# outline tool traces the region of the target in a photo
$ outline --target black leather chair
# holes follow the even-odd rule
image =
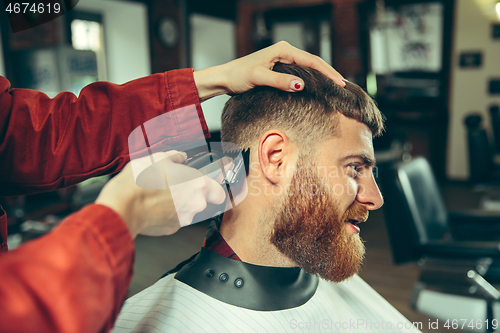
[[[500,107],[497,105],[492,105],[489,110],[491,122],[492,132],[494,140],[495,146],[495,152],[500,155]]]
[[[470,114],[463,119],[467,129],[467,135],[469,162],[469,180],[473,183],[492,183],[494,186],[500,184],[500,165],[497,164],[494,159],[495,151],[490,143],[486,130],[482,125],[482,116],[479,114]],[[495,125],[497,125],[497,116],[493,111],[492,116],[493,133],[495,130]]]
[[[398,163],[383,174],[379,180],[385,201],[384,212],[395,264],[418,260],[425,257],[449,259],[468,259],[489,258],[500,259],[500,212],[472,211],[449,213],[445,206],[432,170],[426,159],[420,157],[407,162]]]
[[[491,283],[500,283],[500,212],[496,213],[476,211],[449,213],[445,206],[432,170],[427,160],[421,157],[407,162],[401,162],[386,170],[379,179],[385,202],[384,213],[395,264],[418,262],[420,269],[420,277],[414,286],[411,306],[416,310],[443,321],[455,319],[486,319],[497,318],[500,314],[499,305],[483,297],[478,290],[474,290],[467,279],[467,271],[476,270]]]

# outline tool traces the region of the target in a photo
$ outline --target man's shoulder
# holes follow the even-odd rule
[[[176,273],[186,265],[193,261],[195,258],[199,253],[200,252],[196,253],[189,258],[185,260],[180,263],[174,268],[168,271],[163,275],[159,278],[161,279],[169,275],[174,275],[172,274]]]
[[[388,328],[394,328],[401,327],[405,329],[395,331],[402,332],[418,332],[418,330],[412,328],[411,325],[405,317],[364,280],[356,274],[347,280],[337,283],[324,280],[320,278],[317,292],[318,298],[322,297],[330,300],[334,303],[336,308],[348,312],[344,315],[341,315],[341,323],[344,324],[346,318],[356,322],[355,326],[361,331],[378,331],[376,328],[389,332],[394,331]],[[348,313],[356,315],[349,317]]]
[[[345,302],[345,306],[351,306],[356,308],[360,308],[375,305],[380,306],[380,305],[392,307],[385,299],[366,282],[357,274],[341,282],[333,282],[322,279],[324,278],[319,278],[318,290],[317,294],[326,294],[331,297],[335,297],[339,301]]]

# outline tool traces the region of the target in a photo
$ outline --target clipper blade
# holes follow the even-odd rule
[[[221,170],[224,176],[220,183],[221,185],[226,184],[230,184],[231,185],[239,183],[242,179],[248,175],[250,149],[248,148],[242,151],[239,147],[231,143],[222,142],[220,143],[210,143],[209,151],[205,150],[201,152],[199,148],[186,152],[189,157],[183,164],[197,169],[207,175],[212,174],[219,170]]]

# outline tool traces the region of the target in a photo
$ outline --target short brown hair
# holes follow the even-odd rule
[[[268,87],[257,87],[243,94],[234,96],[226,103],[222,115],[221,139],[225,142],[231,142],[238,145],[243,149],[250,147],[265,131],[275,128],[284,130],[290,136],[290,140],[310,145],[328,136],[335,135],[336,125],[334,115],[338,112],[365,124],[371,129],[373,136],[378,136],[384,131],[383,116],[370,96],[357,85],[348,81],[344,88],[336,84],[332,80],[316,70],[296,65],[289,65],[278,63],[274,66],[274,71],[291,74],[304,79],[305,87],[301,92],[291,93]]]

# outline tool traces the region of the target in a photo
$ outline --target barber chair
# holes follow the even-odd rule
[[[448,212],[445,206],[432,170],[426,159],[420,157],[407,162],[401,162],[392,167],[379,181],[385,198],[384,211],[395,262],[397,264],[418,260],[423,257],[433,257],[451,259],[472,259],[485,257],[500,258],[500,212],[489,212],[478,210],[474,210],[459,212]]]
[[[441,320],[464,319],[476,319],[487,320],[487,301],[478,291],[473,289],[467,279],[467,272],[472,269],[479,272],[491,283],[500,283],[500,212],[471,211],[450,213],[445,206],[431,168],[426,159],[420,157],[407,162],[400,162],[388,170],[379,180],[385,201],[384,212],[395,264],[417,262],[421,268],[420,280],[415,284],[412,305],[416,310]],[[494,302],[494,318],[500,318],[500,303]],[[474,332],[489,332],[477,328]]]
[[[500,107],[497,105],[492,105],[489,110],[491,119],[492,131],[495,144],[495,150],[496,154],[500,154]]]
[[[494,161],[494,153],[486,132],[482,125],[482,117],[478,114],[471,114],[465,117],[464,122],[467,128],[468,145],[469,155],[469,165],[470,181],[474,183],[489,183],[493,182],[497,185],[500,184],[500,166]],[[492,114],[492,120],[496,122],[496,115]]]

